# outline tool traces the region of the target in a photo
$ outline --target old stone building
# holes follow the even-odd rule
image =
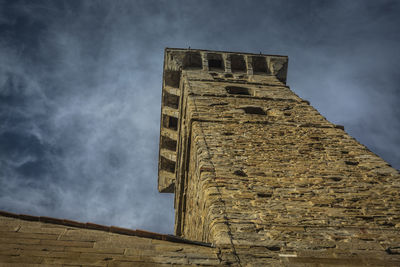
[[[317,112],[310,104],[293,93],[286,84],[288,57],[279,56],[184,49],[166,49],[164,61],[158,184],[160,193],[175,193],[175,235],[166,235],[52,218],[13,214],[5,212],[0,213],[0,262],[18,266],[22,263],[61,265],[129,266],[187,265],[252,266],[400,266],[400,174],[384,161],[347,134],[342,126],[332,124]]]

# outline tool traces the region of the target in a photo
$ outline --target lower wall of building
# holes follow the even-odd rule
[[[128,266],[188,266],[197,265],[201,266],[222,265],[227,264],[219,259],[220,249],[190,244],[177,243],[154,239],[112,233],[99,230],[84,229],[62,225],[23,220],[0,216],[0,266]]]

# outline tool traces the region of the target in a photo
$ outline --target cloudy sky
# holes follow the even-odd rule
[[[345,126],[346,131],[396,168],[400,170],[400,1],[277,1],[196,1],[192,0],[168,1],[89,1],[36,1],[0,0],[0,209],[12,212],[55,217],[169,233],[173,232],[173,195],[157,193],[157,167],[163,51],[165,47],[176,47],[289,55],[288,85],[301,97],[307,100],[332,122]]]

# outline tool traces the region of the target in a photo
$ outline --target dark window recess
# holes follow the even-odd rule
[[[242,170],[237,170],[233,172],[235,173],[234,174],[238,176],[247,177],[247,174]]]
[[[162,136],[161,139],[161,147],[172,151],[176,151],[177,141],[170,138],[166,136]]]
[[[178,120],[177,118],[165,115],[163,115],[163,127],[171,129],[176,131],[178,127]]]
[[[179,87],[181,71],[177,71],[167,70],[164,72],[164,76],[165,84],[169,86],[177,88]]]
[[[160,157],[160,168],[163,170],[173,173],[175,172],[175,162],[170,160],[163,157]]]
[[[174,117],[169,117],[169,128],[176,130],[177,130],[178,126],[178,119]]]
[[[267,63],[266,62],[266,58],[264,57],[257,56],[253,56],[252,58],[252,62],[253,72],[256,73],[268,73]]]
[[[224,68],[223,59],[221,54],[219,54],[209,53],[208,55],[207,53],[208,66],[210,70],[213,70],[218,69],[223,70]]]
[[[214,59],[210,59],[208,62],[209,68],[211,69],[215,68],[222,69],[222,61],[220,60]]]
[[[358,162],[354,161],[345,161],[345,164],[350,165],[351,165],[355,166],[359,164]]]
[[[276,246],[271,246],[267,247],[268,250],[273,251],[279,251],[282,249],[280,247]]]
[[[227,78],[233,78],[233,75],[231,74],[225,74],[224,77]]]
[[[266,113],[262,108],[258,107],[249,106],[247,107],[242,108],[245,112],[247,114],[251,114],[266,115]]]
[[[178,109],[179,105],[179,96],[171,94],[167,93],[169,92],[164,91],[163,94],[163,104],[166,106],[176,109]]]
[[[232,55],[230,56],[231,64],[231,68],[232,72],[246,72],[246,64],[243,56],[239,55]]]
[[[257,196],[260,198],[268,198],[272,196],[272,194],[270,193],[257,193]]]
[[[250,95],[249,89],[244,87],[234,86],[227,86],[225,87],[226,91],[230,94],[245,95]]]
[[[187,52],[183,60],[183,67],[184,69],[193,68],[202,68],[202,61],[201,56],[199,52]]]
[[[225,102],[221,102],[219,103],[212,103],[208,105],[210,106],[224,106],[229,104]]]

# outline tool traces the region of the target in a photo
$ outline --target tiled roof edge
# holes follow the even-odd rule
[[[210,247],[214,247],[214,244],[185,239],[180,237],[168,234],[164,234],[156,233],[138,229],[136,230],[114,226],[106,226],[88,222],[84,223],[66,219],[61,219],[43,216],[35,216],[23,214],[18,214],[4,211],[0,211],[0,216],[14,218],[29,221],[34,221],[53,224],[69,226],[80,228],[95,230],[114,233],[118,234],[134,236],[145,238],[155,239],[177,243],[182,243],[203,246]]]

